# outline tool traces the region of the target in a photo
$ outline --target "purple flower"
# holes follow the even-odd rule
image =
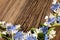
[[[60,24],[60,17],[57,17],[57,20]]]
[[[24,37],[23,38],[23,34],[20,30],[20,32],[17,32],[14,37],[14,39],[18,39],[22,40]]]
[[[56,19],[57,18],[52,17],[54,18],[49,18],[47,24],[49,24],[53,23]]]
[[[7,26],[7,31],[17,30],[16,29],[16,27],[14,26],[9,26],[8,28]]]
[[[47,34],[45,34],[45,40],[50,40],[47,38],[49,38]]]
[[[37,40],[37,38],[32,36],[27,36],[27,39],[25,40]]]
[[[58,4],[53,4],[51,8],[52,11],[53,9],[53,11],[58,9],[60,6],[60,4],[56,3]]]
[[[48,29],[48,27],[46,26],[44,26],[40,28],[43,32],[45,35],[47,33]]]

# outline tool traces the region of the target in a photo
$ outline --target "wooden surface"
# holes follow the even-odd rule
[[[25,31],[29,30],[31,27],[39,27],[39,24],[43,23],[45,20],[44,18],[47,14],[48,16],[50,12],[50,8],[52,1],[53,0],[0,0],[0,20],[4,20],[4,21],[13,23],[14,24],[21,24],[22,25],[22,29]]]
[[[4,21],[13,23],[14,24],[21,24],[22,26],[22,30],[25,31],[29,30],[31,27],[39,27],[39,24],[43,23],[45,20],[44,18],[47,14],[48,16],[50,12],[50,8],[52,1],[53,0],[0,0],[0,20],[4,20]],[[57,30],[57,34],[56,38],[52,39],[55,40],[60,40],[59,36],[60,38],[60,31],[58,32]],[[59,30],[58,27],[57,29]]]

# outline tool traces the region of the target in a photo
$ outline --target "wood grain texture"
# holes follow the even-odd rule
[[[47,14],[48,16],[50,12],[50,8],[51,6],[52,0],[0,0],[0,20],[7,21],[5,22],[10,22],[14,24],[21,24],[23,26],[21,26],[23,31],[28,31],[30,28],[35,27],[40,27],[38,26],[46,20],[44,18]],[[56,38],[52,39],[55,40],[60,40],[59,36],[60,38],[60,30],[59,32],[57,31],[58,32]],[[59,30],[58,27],[57,30]]]
[[[10,22],[14,24],[21,24],[22,25],[22,29],[25,31],[29,30],[31,27],[39,27],[39,24],[43,23],[45,20],[44,18],[47,14],[48,16],[50,12],[50,8],[52,1],[53,0],[0,0],[0,20],[7,21],[5,22]]]

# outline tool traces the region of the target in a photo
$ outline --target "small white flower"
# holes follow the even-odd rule
[[[32,34],[34,38],[35,36],[37,39],[37,33],[33,34]]]
[[[4,25],[5,23],[5,21],[0,21],[0,24]]]
[[[4,31],[1,33],[6,35],[6,31]]]
[[[36,33],[39,33],[40,32],[39,29],[36,29]]]
[[[51,30],[50,33],[50,34],[54,34],[52,35],[56,34],[56,31],[55,30]]]
[[[53,37],[50,33],[49,35],[49,39],[52,39]]]
[[[54,18],[55,17],[51,12],[49,18]]]
[[[55,30],[51,30],[49,35],[49,39],[51,39],[55,37],[56,35],[56,31]]]
[[[48,19],[48,16],[45,16],[45,19]]]
[[[60,8],[57,8],[56,13],[60,13]]]
[[[1,20],[0,23],[1,24],[2,24]]]
[[[25,40],[28,35],[28,33],[24,33],[24,38]]]
[[[4,26],[5,22],[6,21],[0,21],[1,26],[0,24],[0,26],[3,28],[6,28],[5,24]]]
[[[48,25],[48,27],[53,27],[50,25]]]
[[[48,16],[45,16],[45,20],[48,21]]]
[[[44,32],[40,29],[42,28],[39,28],[39,32],[41,33]]]
[[[60,13],[57,15],[60,16]]]
[[[5,23],[5,21],[0,22],[4,25]]]
[[[56,4],[57,0],[53,0],[52,4]]]
[[[19,27],[20,29],[21,25],[15,25],[17,30]]]
[[[8,26],[12,26],[12,23],[6,23],[7,28]]]
[[[54,38],[56,35],[53,35]]]
[[[47,26],[48,25],[47,22],[44,22],[44,25]]]
[[[44,22],[44,25],[50,27],[52,26],[46,22]]]
[[[27,33],[28,35],[31,34],[31,31],[28,31]]]
[[[18,32],[18,30],[14,30],[13,33],[13,34]]]

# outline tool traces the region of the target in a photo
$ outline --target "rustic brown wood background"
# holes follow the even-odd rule
[[[52,5],[52,0],[0,0],[0,20],[7,21],[5,22],[10,22],[14,24],[21,24],[22,26],[22,30],[25,31],[29,30],[31,27],[39,27],[39,25],[45,21],[44,17],[47,15],[49,15],[50,11],[51,3]],[[60,36],[59,36],[56,37],[59,38]],[[56,39],[56,40],[60,40],[58,39]],[[58,34],[59,35],[60,33]],[[54,40],[55,40],[55,39],[54,39]]]
[[[22,25],[22,29],[25,31],[29,30],[31,27],[38,27],[39,25],[40,24],[44,22],[46,20],[44,18],[47,14],[48,16],[50,12],[50,8],[52,1],[53,0],[0,0],[0,20],[4,20],[4,21],[13,23],[14,24],[21,24]]]

